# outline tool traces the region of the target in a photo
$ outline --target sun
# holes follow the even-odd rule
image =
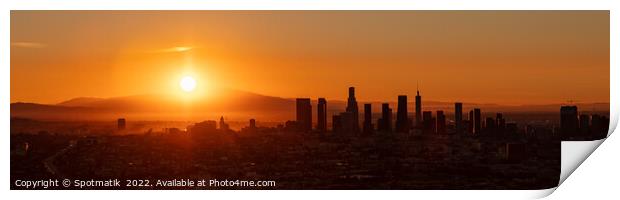
[[[179,84],[182,90],[186,92],[191,92],[195,90],[197,81],[193,77],[189,76],[186,76],[181,79]]]

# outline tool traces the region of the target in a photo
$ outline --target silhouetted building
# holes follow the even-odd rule
[[[359,114],[357,102],[355,96],[355,88],[353,87],[349,87],[349,94],[347,102],[346,112],[350,112],[353,116],[353,120],[354,124],[353,130],[354,132],[358,132],[359,130],[359,122],[358,117],[359,119]]]
[[[497,113],[496,116],[496,121],[497,127],[496,131],[499,133],[504,133],[506,126],[505,119],[503,117],[502,113]]]
[[[436,132],[439,133],[446,133],[446,123],[445,116],[443,111],[439,110],[440,111],[436,111]]]
[[[312,127],[312,111],[311,100],[308,98],[297,98],[296,101],[296,120],[298,131],[305,132],[311,131]]]
[[[216,131],[216,124],[217,122],[213,120],[208,120],[206,121],[200,122],[195,124],[192,126],[188,127],[187,131],[194,134],[199,133],[212,133]]]
[[[365,134],[369,134],[373,132],[372,115],[372,108],[371,104],[364,104],[364,118],[363,127],[363,131]]]
[[[592,115],[591,120],[591,125],[590,129],[591,135],[592,135],[598,139],[606,138],[608,133],[609,123],[609,118],[595,114],[596,115]]]
[[[579,116],[579,130],[581,135],[584,136],[589,135],[590,131],[590,116],[585,114],[583,114]]]
[[[418,89],[416,94],[415,101],[415,108],[416,122],[415,126],[420,126],[422,117],[422,102],[421,97],[419,93],[419,91]]]
[[[340,115],[333,115],[332,118],[332,131],[336,133],[341,132],[341,130],[340,130],[342,126],[341,119]]]
[[[354,133],[355,131],[355,124],[356,126],[355,120],[354,113],[350,112],[341,112],[340,115],[341,127],[339,127],[340,132],[345,133]]]
[[[126,127],[126,122],[125,118],[119,118],[117,121],[117,128],[120,132],[120,130],[124,130]]]
[[[495,133],[496,129],[496,121],[495,119],[491,117],[487,117],[486,119],[485,126],[486,132],[490,134],[493,133]]]
[[[256,123],[255,119],[250,119],[249,122],[249,128],[251,129],[255,129],[256,127]]]
[[[431,111],[423,111],[422,114],[422,118],[423,128],[424,132],[435,132],[434,126],[435,126]]]
[[[516,135],[518,131],[518,128],[516,123],[506,123],[506,133],[512,135]]]
[[[225,122],[223,116],[221,116],[219,124],[220,126],[220,130],[225,131],[226,131],[230,129],[228,124],[226,123]]]
[[[458,134],[462,133],[463,129],[462,108],[462,103],[458,102],[456,102],[455,105],[455,118],[454,116],[455,121],[455,125],[456,133]]]
[[[474,111],[473,116],[474,114],[474,134],[479,134],[481,130],[481,110],[479,108],[475,108]]]
[[[570,137],[576,135],[576,134],[578,130],[578,111],[576,106],[562,106],[560,112],[561,113],[560,120],[560,130],[563,138]]]
[[[299,130],[297,121],[293,121],[289,120],[285,122],[284,131],[287,132],[297,131]]]
[[[407,107],[407,96],[405,95],[399,95],[398,98],[396,125],[396,131],[399,132],[408,132],[409,130],[408,110]]]
[[[469,133],[474,133],[474,122],[475,122],[474,118],[474,114],[473,110],[470,110],[468,117],[469,124],[468,125],[468,129]]]
[[[391,123],[392,125],[392,118],[391,120],[392,111],[389,107],[389,104],[387,103],[383,103],[382,106],[382,117],[379,121],[378,123],[379,125],[379,130],[382,131],[387,132],[391,132],[392,130]]]
[[[327,129],[327,103],[325,99],[326,98],[319,98],[318,100],[318,104],[317,109],[318,107],[317,114],[317,119],[318,117],[317,126],[317,130],[320,132],[325,132]]]

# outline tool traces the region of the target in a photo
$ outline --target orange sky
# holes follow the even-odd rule
[[[279,97],[325,97],[329,99],[346,99],[347,86],[356,86],[358,99],[362,101],[396,100],[398,94],[408,94],[412,101],[418,81],[424,98],[433,100],[509,104],[532,104],[563,103],[570,99],[576,102],[609,102],[609,11],[604,11],[11,11],[11,102],[57,103],[75,97],[109,97],[179,91],[178,82],[183,75],[196,76],[199,90],[208,92],[208,87],[226,87]]]

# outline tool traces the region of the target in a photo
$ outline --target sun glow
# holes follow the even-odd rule
[[[191,92],[195,90],[197,83],[195,79],[193,77],[189,76],[186,76],[181,79],[179,84],[182,90],[186,92]]]

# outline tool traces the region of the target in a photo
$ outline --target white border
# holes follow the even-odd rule
[[[465,0],[461,1],[439,0],[426,1],[414,0],[410,1],[396,0],[373,1],[365,0],[322,0],[304,1],[282,0],[234,0],[202,2],[197,0],[138,0],[134,1],[104,0],[87,1],[81,0],[12,0],[0,2],[2,10],[0,26],[1,37],[0,42],[1,62],[0,75],[1,84],[0,107],[0,125],[5,135],[0,141],[4,149],[8,150],[9,141],[10,69],[9,51],[10,47],[10,10],[133,10],[242,10],[246,9],[255,10],[611,10],[611,74],[611,124],[615,128],[618,117],[618,104],[614,101],[618,95],[618,82],[613,78],[618,76],[617,64],[618,30],[619,15],[613,14],[619,10],[617,1],[605,0],[576,1],[572,0],[512,0],[508,1],[488,0]],[[75,199],[92,198],[96,199],[121,198],[144,198],[171,199],[192,197],[201,198],[253,198],[258,197],[281,199],[288,199],[292,197],[302,199],[330,198],[351,198],[372,199],[401,197],[408,198],[440,198],[459,199],[466,197],[479,199],[516,198],[536,198],[550,194],[554,189],[531,191],[527,190],[517,191],[346,191],[281,191],[276,192],[264,191],[159,191],[152,192],[130,191],[35,191],[9,191],[10,199],[16,199],[24,196],[44,199],[50,197]],[[0,166],[3,172],[2,176],[4,181],[0,181],[0,187],[8,191],[9,186],[9,162],[3,162]],[[609,157],[611,153],[607,152],[592,162],[604,163],[616,163],[617,157]],[[592,191],[602,184],[611,184],[615,182],[594,182],[587,183]],[[0,154],[0,160],[9,161],[9,153]],[[581,191],[569,190],[567,197],[571,197],[571,192],[576,193]],[[577,181],[569,178],[566,183]],[[606,146],[618,146],[618,142]],[[614,173],[611,171],[604,171],[599,173]],[[617,192],[610,190],[611,194],[617,194]]]

